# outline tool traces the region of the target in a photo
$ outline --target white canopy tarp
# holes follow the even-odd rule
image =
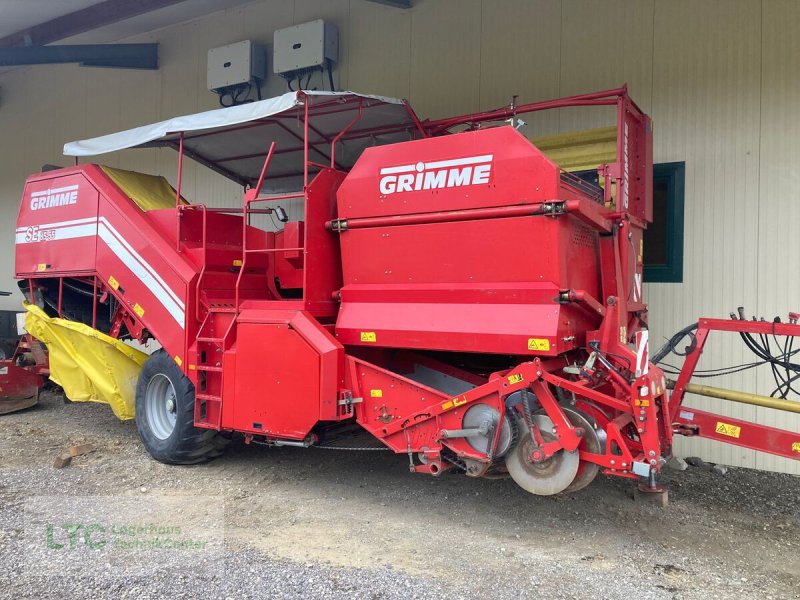
[[[181,133],[184,135],[184,151],[187,156],[244,185],[252,185],[258,178],[265,155],[271,142],[276,142],[276,151],[268,173],[265,189],[282,190],[295,188],[304,168],[303,144],[305,103],[309,102],[309,161],[326,164],[331,160],[331,144],[334,138],[356,118],[360,107],[361,115],[336,145],[336,167],[349,169],[366,146],[407,140],[414,136],[417,120],[409,106],[403,100],[351,92],[305,91],[288,92],[275,98],[173,118],[120,132],[64,144],[64,154],[68,156],[93,156],[136,147],[179,147]]]

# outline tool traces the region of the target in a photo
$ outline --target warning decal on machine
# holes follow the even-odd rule
[[[360,334],[360,342],[369,342],[373,343],[376,342],[376,332],[371,332],[361,331]]]
[[[794,442],[792,445],[792,451],[800,453],[800,442]]]
[[[548,339],[540,338],[529,338],[527,341],[527,346],[528,350],[539,351],[550,351],[550,342]]]
[[[441,410],[446,411],[459,406],[466,404],[467,400],[465,396],[459,396],[447,401],[441,405]]]
[[[715,429],[716,433],[730,437],[739,438],[741,433],[741,427],[726,423],[722,422],[717,422]]]

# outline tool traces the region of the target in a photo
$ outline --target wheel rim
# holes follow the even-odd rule
[[[166,439],[172,434],[176,423],[177,401],[175,390],[169,378],[162,374],[156,374],[149,380],[145,396],[146,414],[146,420],[151,431],[159,439]]]

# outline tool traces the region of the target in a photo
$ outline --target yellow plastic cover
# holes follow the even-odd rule
[[[562,169],[569,172],[596,169],[599,165],[604,163],[608,164],[616,161],[616,142],[617,128],[612,126],[603,128],[586,130],[548,136],[530,138],[531,142]]]
[[[89,401],[109,404],[115,415],[122,420],[132,419],[135,415],[134,405],[136,384],[142,366],[149,356],[87,325],[63,319],[50,317],[39,307],[25,303],[27,313],[25,323],[26,331],[47,345],[49,355],[50,379],[62,387],[67,397],[73,401]]]
[[[150,175],[137,172],[113,168],[101,165],[100,167],[109,178],[144,211],[175,207],[176,191],[163,176]]]

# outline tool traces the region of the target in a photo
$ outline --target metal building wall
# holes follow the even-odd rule
[[[798,160],[800,156],[800,41],[800,3],[795,0],[415,0],[412,10],[400,10],[364,0],[263,0],[129,40],[159,42],[162,68],[157,72],[116,71],[65,66],[22,69],[0,75],[0,238],[0,289],[11,286],[14,217],[24,177],[46,163],[67,164],[60,152],[65,141],[98,135],[177,115],[216,107],[216,98],[205,90],[206,50],[246,38],[269,44],[273,30],[320,17],[336,23],[340,31],[340,65],[336,76],[338,88],[408,98],[421,116],[430,118],[506,105],[516,93],[521,103],[628,84],[633,97],[655,120],[655,161],[686,161],[686,212],[684,284],[648,284],[653,339],[660,339],[702,315],[724,316],[741,304],[751,313],[770,317],[800,307],[800,254],[792,240],[800,221]],[[800,464],[708,442],[681,440],[677,451],[722,463],[800,473]],[[215,205],[239,205],[242,190],[204,169],[188,165],[184,180],[187,197]],[[530,117],[526,133],[532,137],[609,124],[612,114],[573,109]],[[164,151],[126,151],[102,159],[106,164],[175,176],[175,153]],[[800,419],[696,397],[694,403],[738,417],[800,429]],[[720,337],[712,340],[700,366],[717,367],[751,360],[738,339]],[[766,373],[733,375],[718,385],[770,393],[770,375]],[[264,89],[266,97],[286,90],[282,79],[272,76]],[[0,301],[3,308],[12,308],[19,298]]]

